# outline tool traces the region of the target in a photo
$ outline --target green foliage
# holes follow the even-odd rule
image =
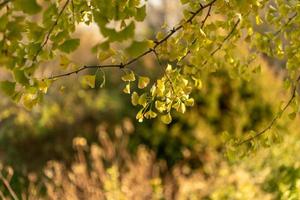
[[[261,53],[283,62],[286,73],[286,90],[291,90],[291,97],[275,112],[270,108],[270,113],[275,113],[269,124],[265,122],[266,128],[260,126],[261,130],[251,130],[247,127],[240,132],[247,133],[246,138],[243,134],[235,135],[227,134],[228,148],[228,156],[233,158],[239,153],[243,156],[248,154],[249,150],[255,150],[260,146],[268,146],[280,140],[280,136],[271,130],[287,110],[291,119],[296,118],[299,108],[298,102],[299,64],[300,30],[297,28],[300,20],[299,13],[299,3],[295,1],[278,0],[271,3],[265,0],[235,1],[214,0],[208,1],[181,0],[183,19],[171,29],[167,30],[163,28],[154,35],[152,40],[136,37],[137,22],[143,21],[147,14],[147,1],[135,0],[123,0],[117,1],[101,0],[83,1],[79,0],[47,1],[41,2],[34,0],[15,0],[2,3],[0,15],[0,29],[1,33],[0,52],[0,67],[7,70],[8,74],[1,82],[1,90],[12,99],[30,109],[34,108],[38,103],[43,102],[44,96],[55,80],[90,70],[88,74],[82,75],[79,79],[84,87],[95,88],[102,88],[107,80],[103,68],[116,68],[124,71],[124,75],[120,79],[125,82],[123,92],[130,95],[132,104],[138,107],[136,118],[139,122],[144,122],[148,119],[158,118],[165,124],[171,124],[177,115],[186,113],[197,101],[195,94],[207,88],[209,82],[203,80],[211,74],[225,71],[231,80],[239,79],[249,83],[261,70],[261,62],[255,62]],[[97,63],[92,65],[85,63],[76,64],[69,58],[69,54],[75,53],[81,43],[79,39],[74,39],[74,34],[79,23],[96,24],[104,39],[93,47],[93,52],[98,59]],[[150,55],[154,55],[157,62],[156,67],[161,70],[160,74],[152,77],[150,70],[143,71],[143,75],[139,75],[138,62]],[[39,76],[43,64],[57,60],[62,69],[62,74],[53,72],[51,76]],[[261,107],[257,106],[253,112],[261,112]],[[212,113],[216,110],[216,105],[211,105]],[[243,151],[236,146],[242,146]]]

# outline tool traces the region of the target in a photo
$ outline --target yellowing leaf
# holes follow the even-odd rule
[[[158,115],[156,113],[151,110],[150,110],[143,115],[148,119],[154,118]]]
[[[139,97],[138,104],[142,105],[144,108],[147,104],[147,94],[145,93],[143,94]]]
[[[139,79],[138,84],[138,88],[142,89],[146,87],[147,87],[148,83],[149,85],[150,79],[148,77],[140,76]]]
[[[143,122],[144,117],[143,113],[143,109],[142,109],[137,113],[136,118],[139,122]]]
[[[259,15],[257,15],[256,18],[256,24],[259,25],[263,23],[263,22]]]
[[[98,58],[100,62],[104,61],[106,60],[114,55],[115,55],[115,51],[112,49],[111,49],[104,51],[100,51],[98,55]]]
[[[188,99],[185,101],[186,106],[193,106],[194,104],[194,99],[192,98]]]
[[[88,86],[92,88],[95,88],[95,82],[96,78],[95,80],[95,75],[85,75],[84,77],[83,75],[82,83],[84,86]]]
[[[68,65],[69,67],[70,62],[69,58],[67,56],[63,55],[61,55],[60,58],[60,65],[63,69],[67,69]]]
[[[170,124],[172,120],[172,118],[169,112],[168,114],[164,115],[161,116],[161,121],[166,124]]]
[[[129,94],[130,94],[130,84],[128,83],[123,90],[124,93]]]
[[[178,111],[178,112],[185,113],[186,109],[186,107],[184,103],[180,103],[180,105]]]
[[[25,107],[29,109],[32,109],[34,105],[35,106],[36,105],[38,101],[37,96],[36,94],[27,93],[22,96],[22,101]]]
[[[133,92],[131,97],[131,101],[134,106],[138,105],[139,97],[139,95],[135,92]]]
[[[162,96],[160,97],[164,96],[165,89],[165,85],[163,81],[161,80],[157,80],[157,85],[156,90],[157,96]]]
[[[165,103],[157,100],[156,102],[155,100],[155,108],[160,112],[162,112],[166,110],[166,107]]]
[[[131,70],[131,72],[121,77],[122,80],[125,81],[135,81],[135,76],[133,72]]]

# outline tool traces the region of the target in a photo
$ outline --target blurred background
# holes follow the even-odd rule
[[[226,68],[216,72],[203,75],[203,89],[194,93],[195,105],[184,114],[176,114],[172,123],[168,125],[161,123],[159,119],[147,120],[139,124],[135,118],[137,110],[130,102],[130,97],[122,92],[123,85],[120,80],[121,71],[114,69],[105,70],[106,78],[105,87],[98,89],[85,89],[79,83],[79,78],[75,76],[65,78],[55,82],[46,96],[43,103],[30,110],[15,104],[3,95],[0,96],[0,176],[0,198],[9,198],[40,199],[46,196],[51,199],[264,199],[300,199],[300,151],[299,120],[292,121],[284,115],[276,125],[276,138],[271,138],[276,144],[266,145],[245,158],[230,162],[225,155],[226,140],[227,134],[241,137],[250,130],[260,130],[272,119],[282,100],[286,100],[290,94],[283,90],[283,76],[279,73],[282,63],[262,55],[256,61],[262,64],[262,72],[256,75],[249,81],[231,77]],[[137,38],[152,38],[163,27],[173,27],[181,18],[181,5],[178,1],[148,0],[147,15],[146,21],[137,25]],[[97,57],[88,50],[102,40],[97,26],[79,24],[75,35],[81,38],[80,48],[71,56],[71,60],[80,65],[97,63]],[[161,76],[155,58],[150,55],[137,62],[133,69],[140,74],[144,74],[153,78]],[[37,75],[48,76],[53,72],[51,65],[57,65],[58,60],[44,65]],[[0,76],[6,76],[3,71]]]

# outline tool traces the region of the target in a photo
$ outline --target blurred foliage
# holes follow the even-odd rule
[[[180,31],[169,37],[167,25],[149,41],[135,34],[135,25],[146,17],[146,7],[137,0],[124,1],[92,1],[92,6],[86,1],[76,0],[39,2],[28,0],[26,6],[21,0],[7,3],[0,13],[0,31],[9,35],[0,42],[0,64],[6,66],[9,75],[1,81],[0,122],[0,198],[7,199],[205,199],[209,200],[230,199],[300,199],[300,148],[297,86],[293,85],[297,75],[299,55],[295,51],[299,48],[298,29],[299,15],[294,15],[300,8],[298,2],[281,0],[271,2],[262,0],[238,1],[204,1],[207,12],[203,12],[198,0],[182,0],[184,20]],[[136,60],[136,68],[115,69],[85,68],[82,76],[56,80],[40,80],[31,74],[39,76],[51,66],[60,66],[62,71],[72,69],[75,75],[81,68],[73,59],[85,57],[87,53],[68,55],[81,45],[84,38],[93,39],[84,35],[73,37],[77,23],[91,24],[96,23],[103,37],[92,49],[98,60],[88,61],[94,66],[104,63],[124,63],[159,43],[153,54]],[[272,122],[276,113],[281,116],[267,132],[254,140],[241,145],[237,143],[254,135]],[[286,63],[287,71],[278,73],[261,58],[259,51],[272,62]],[[289,102],[290,95],[288,89],[296,90],[285,112],[281,113],[284,102]],[[192,23],[187,22],[198,8],[200,15]],[[212,17],[199,30],[204,17]],[[10,100],[21,101],[25,106],[18,105]],[[41,20],[41,24],[29,23],[33,20]],[[43,45],[48,36],[52,43]],[[49,32],[56,19],[56,26]],[[117,21],[111,29],[111,21]],[[26,30],[26,34],[19,30]],[[31,15],[38,14],[37,18]]]

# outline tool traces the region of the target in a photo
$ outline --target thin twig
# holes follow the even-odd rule
[[[292,90],[292,94],[289,100],[284,107],[271,121],[268,126],[263,129],[253,136],[249,137],[249,138],[244,140],[237,144],[239,146],[243,144],[251,141],[254,139],[259,137],[272,128],[275,123],[287,109],[290,105],[296,96],[296,92],[300,81],[300,75],[299,75],[294,84],[294,86]],[[274,35],[275,37],[279,35],[284,28],[296,17],[298,13],[297,12],[293,15],[292,15],[282,27],[274,33]]]
[[[176,94],[174,86],[172,81],[169,76],[163,68],[162,63],[157,52],[155,51],[157,50],[153,50],[153,52],[161,69],[164,73],[164,74],[166,77],[171,86],[171,88],[173,92],[176,96],[177,98],[177,94]]]
[[[288,25],[289,25],[289,23],[299,14],[297,12],[295,13],[290,17],[288,19],[286,23],[278,30],[274,33],[274,36],[278,36],[276,35],[280,34],[281,31]]]
[[[33,58],[33,64],[36,61],[38,56],[41,52],[45,46],[48,42],[52,33],[54,30],[54,29],[58,23],[58,22],[60,18],[67,6],[70,1],[71,0],[66,0],[66,1],[58,15],[56,20],[55,21],[52,25],[46,36],[45,40],[44,41],[40,47],[37,51]]]
[[[116,64],[102,65],[84,66],[76,70],[69,72],[49,77],[46,79],[55,79],[67,76],[74,74],[78,74],[80,72],[88,69],[103,68],[119,68],[121,69],[126,67],[152,52],[162,44],[165,42],[178,31],[182,29],[186,24],[191,23],[198,14],[203,10],[207,8],[212,6],[217,0],[212,0],[211,2],[205,5],[200,4],[200,7],[194,12],[192,14],[185,22],[178,26],[171,29],[169,33],[162,39],[158,41],[155,41],[155,43],[154,47],[149,49],[143,53],[136,57],[125,63]]]
[[[220,50],[221,50],[223,46],[226,42],[228,40],[231,38],[239,23],[240,23],[240,19],[238,19],[231,30],[226,36],[223,40],[218,46],[215,50],[213,50],[210,54],[211,57],[215,54]],[[202,67],[208,63],[208,59],[207,59],[202,63]]]
[[[299,75],[295,82],[293,87],[291,96],[289,100],[284,107],[272,120],[269,124],[269,125],[259,132],[253,136],[250,137],[237,144],[239,146],[248,142],[252,141],[254,139],[259,137],[272,128],[275,123],[287,109],[295,98],[299,82],[300,82],[300,75]]]
[[[212,5],[210,5],[206,15],[202,21],[201,24],[200,28],[203,29],[204,26],[207,20],[211,14]],[[187,55],[191,53],[191,50],[188,50],[184,56],[179,59],[182,60],[187,56]],[[191,46],[195,44],[196,43],[198,38],[196,38],[192,41]]]

